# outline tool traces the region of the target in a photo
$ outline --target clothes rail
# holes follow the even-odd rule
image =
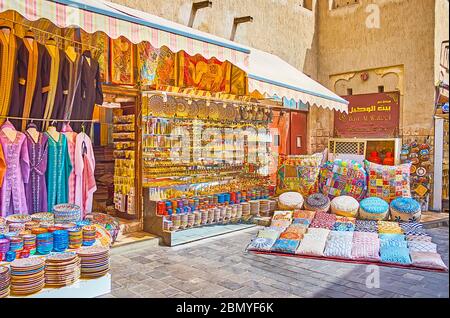
[[[5,119],[23,120],[30,121],[54,122],[64,122],[68,123],[72,122],[91,123],[98,123],[102,124],[113,125],[113,123],[103,122],[97,120],[93,120],[73,119],[74,120],[70,119],[69,120],[65,119],[48,119],[36,118],[18,117],[2,115],[0,115],[0,118]]]

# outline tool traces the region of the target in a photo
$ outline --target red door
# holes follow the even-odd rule
[[[290,111],[290,130],[289,134],[290,144],[290,150],[289,155],[298,155],[307,154],[307,113],[298,111]]]

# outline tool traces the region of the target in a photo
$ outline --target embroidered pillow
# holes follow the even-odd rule
[[[335,257],[339,258],[352,259],[352,241],[353,235],[339,235],[342,234],[352,234],[352,232],[339,232],[331,231],[331,232],[328,238],[324,252],[324,255],[330,257]]]
[[[356,220],[355,229],[355,231],[362,232],[369,232],[378,233],[378,225],[377,221],[371,220]]]
[[[400,222],[399,224],[406,236],[407,235],[417,235],[421,236],[422,235],[426,235],[426,232],[421,223],[415,222]]]
[[[432,237],[428,235],[424,234],[426,235],[407,235],[406,238],[409,241],[417,241],[430,242],[432,241]]]
[[[353,242],[356,243],[370,243],[374,241],[377,241],[379,245],[379,238],[377,233],[365,232],[354,232],[353,235]]]
[[[292,219],[293,212],[291,211],[274,211],[274,213],[272,219],[273,220],[287,220],[291,221]]]
[[[379,251],[379,239],[377,238],[366,242],[353,242],[351,255],[353,259],[357,260],[372,261],[378,261],[380,260]],[[357,233],[359,232],[355,232],[355,234]],[[364,232],[360,232],[358,233],[362,233]]]
[[[260,230],[258,231],[257,236],[257,237],[262,238],[266,238],[274,240],[274,241],[279,237],[280,233],[281,232],[277,231],[266,228],[267,229]]]
[[[275,242],[275,240],[270,238],[262,237],[257,237],[253,239],[247,247],[247,250],[253,250],[270,251],[272,247]]]
[[[296,254],[306,255],[319,256],[323,256],[323,254],[327,240],[327,237],[323,236],[316,236],[308,234],[306,234],[300,244],[297,250],[296,249]]]
[[[408,243],[408,247],[411,253],[412,252],[426,252],[437,253],[437,245],[434,243],[430,242],[410,241]]]
[[[436,253],[424,252],[411,252],[412,265],[425,268],[439,269],[446,270],[448,269],[444,262],[443,261],[440,255]]]
[[[332,229],[334,231],[348,231],[353,232],[355,227],[355,226],[353,223],[349,222],[335,222]]]
[[[403,234],[403,232],[398,223],[399,222],[382,221],[378,221],[378,232],[381,234],[385,234],[383,233],[390,234]]]
[[[411,261],[409,251],[410,250],[406,247],[392,247],[386,246],[384,247],[380,247],[380,253],[381,261],[387,263],[391,263],[403,265],[410,265]]]
[[[303,210],[295,210],[293,213],[293,218],[301,218],[308,219],[312,220],[315,216],[315,211]]]
[[[297,240],[300,241],[302,239],[303,239],[304,234],[297,232],[289,232],[285,231],[281,233],[279,239]]]
[[[348,161],[337,159],[336,160],[327,162],[321,170],[319,180],[319,186],[320,192],[326,195],[331,199],[338,196],[347,195],[359,200],[365,196],[367,187],[366,182],[366,173],[362,165],[352,160]]]
[[[410,184],[410,172],[411,164],[409,163],[393,166],[385,166],[370,162],[365,159],[365,167],[368,174],[367,195],[373,197],[378,197],[389,203],[397,197],[411,197]]]
[[[300,241],[299,240],[285,239],[277,239],[273,246],[271,250],[273,251],[287,253],[295,253],[296,250],[299,245]]]
[[[305,219],[298,218],[294,219],[291,225],[295,225],[302,226],[306,228],[310,226],[311,220],[309,219]]]

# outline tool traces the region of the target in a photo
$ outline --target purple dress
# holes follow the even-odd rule
[[[47,168],[48,138],[44,133],[40,133],[37,142],[35,142],[31,135],[26,130],[25,134],[27,138],[28,152],[30,163],[30,174],[29,181],[25,186],[27,204],[29,213],[43,212],[47,212],[47,192],[45,172]]]
[[[5,217],[12,214],[28,214],[28,209],[26,199],[24,183],[28,183],[30,171],[29,159],[26,139],[25,134],[17,131],[15,140],[11,142],[3,131],[3,128],[9,127],[14,129],[14,127],[8,120],[0,127],[0,143],[2,147],[7,167],[3,184],[0,191],[1,209],[1,216]]]

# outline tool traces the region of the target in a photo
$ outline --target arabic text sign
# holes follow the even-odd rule
[[[367,94],[344,96],[344,98],[349,101],[348,114],[338,112],[334,111],[334,133],[335,137],[350,138],[356,137],[361,138],[388,138],[397,137],[399,132],[399,119],[400,97],[397,91],[392,93],[381,93]]]

